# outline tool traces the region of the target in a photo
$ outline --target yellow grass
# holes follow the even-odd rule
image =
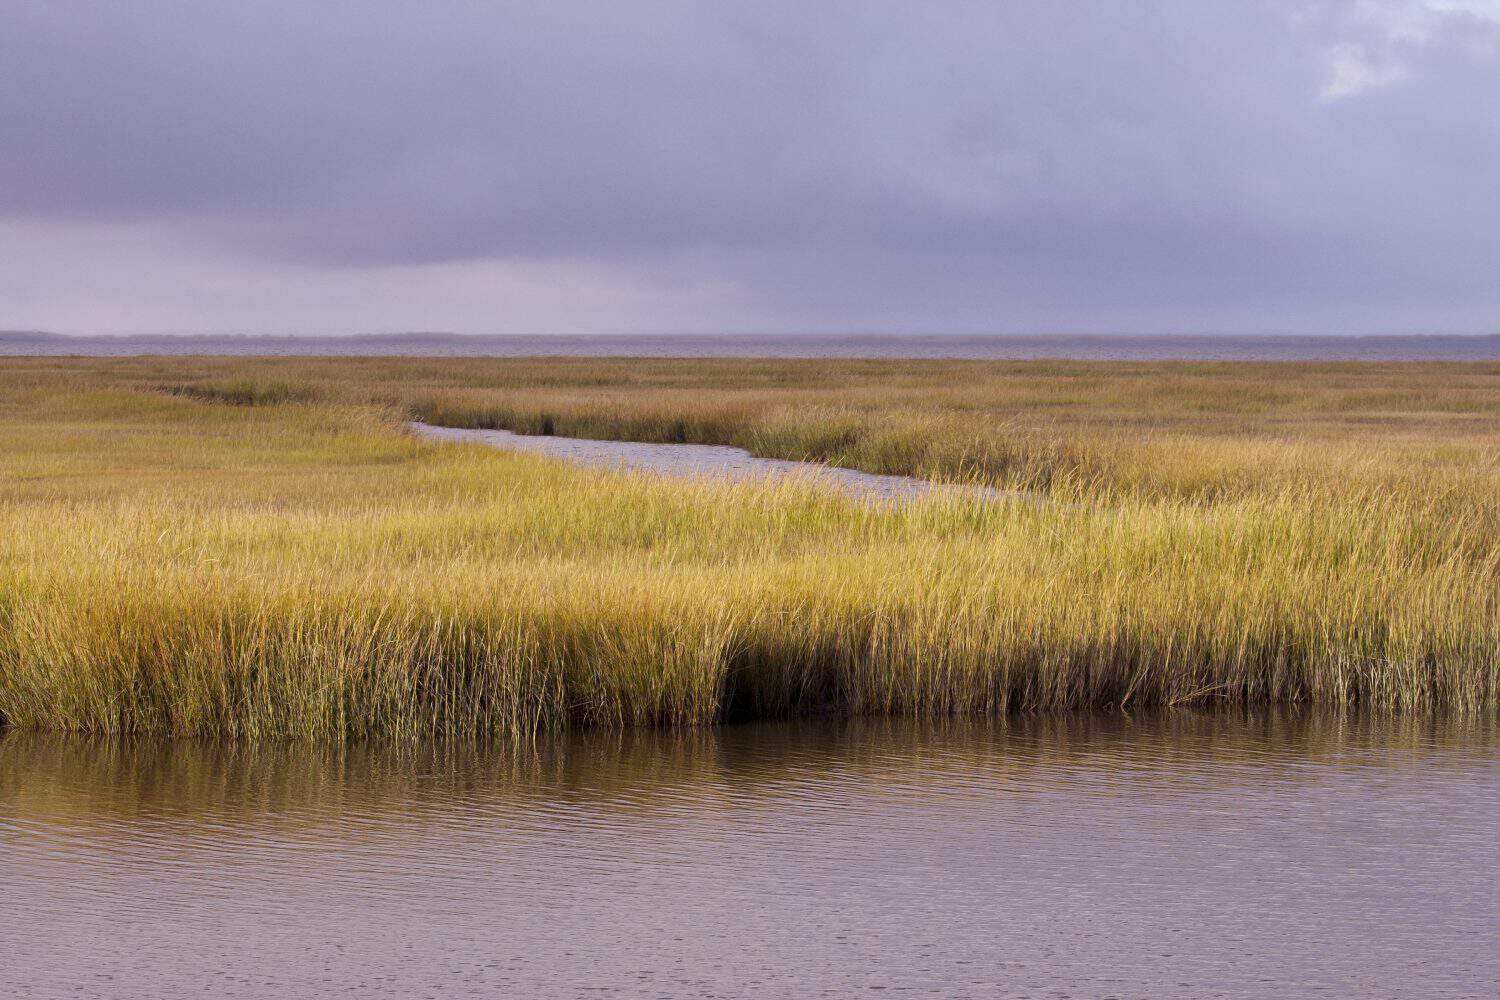
[[[0,360],[0,716],[13,725],[84,730],[329,737],[367,734],[522,735],[566,725],[701,724],[732,715],[825,712],[939,714],[1219,700],[1494,711],[1500,688],[1500,365],[1191,365],[736,361],[283,359]],[[871,505],[802,487],[666,481],[585,470],[533,456],[417,441],[400,428],[413,415],[456,425],[742,444],[764,454],[1029,488],[1050,502],[997,504],[947,495],[904,506]]]

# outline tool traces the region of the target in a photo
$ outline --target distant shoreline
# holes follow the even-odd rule
[[[824,335],[773,334],[759,335],[475,335],[423,333],[299,336],[277,335],[72,335],[24,331],[0,331],[0,356],[297,356],[520,357],[524,356],[631,357],[741,357],[972,360],[1419,361],[1500,361],[1500,335],[1255,335],[1251,336],[1094,334],[1086,335],[904,335],[882,334]]]

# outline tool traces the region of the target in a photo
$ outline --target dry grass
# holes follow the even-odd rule
[[[732,714],[938,714],[1215,700],[1494,711],[1500,685],[1500,365],[1230,365],[415,359],[7,359],[0,362],[0,715],[14,725],[85,730],[299,736],[524,734],[571,724],[704,723]],[[902,507],[871,506],[801,488],[669,482],[583,470],[531,456],[417,442],[399,430],[410,414],[451,424],[604,436],[744,444],[763,454],[1041,489],[1069,503],[994,505],[945,496]]]

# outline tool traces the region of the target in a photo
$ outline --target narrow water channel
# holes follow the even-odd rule
[[[944,484],[908,476],[875,474],[816,463],[757,457],[738,447],[696,444],[656,443],[585,439],[546,435],[520,435],[509,431],[447,428],[412,421],[407,427],[424,438],[437,441],[478,443],[503,449],[539,453],[584,465],[683,478],[703,477],[761,481],[794,480],[831,488],[862,499],[903,500],[954,492],[992,499],[1016,499],[1022,495],[997,489]]]
[[[924,724],[886,721],[761,724],[700,731],[574,734],[526,751],[433,745],[348,746],[109,740],[0,731],[0,996],[33,998],[494,997],[845,997],[865,994],[978,997],[1492,997],[1499,979],[1500,747],[1492,721],[1179,711]]]

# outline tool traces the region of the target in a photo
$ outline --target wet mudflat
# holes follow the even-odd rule
[[[1171,712],[1022,718],[984,722],[825,722],[560,736],[537,747],[132,741],[0,732],[0,995],[37,997],[499,996],[792,997],[877,994],[958,997],[1484,997],[1500,979],[1497,825],[1500,821],[1500,743],[1492,720],[1366,719],[1342,715]]]

